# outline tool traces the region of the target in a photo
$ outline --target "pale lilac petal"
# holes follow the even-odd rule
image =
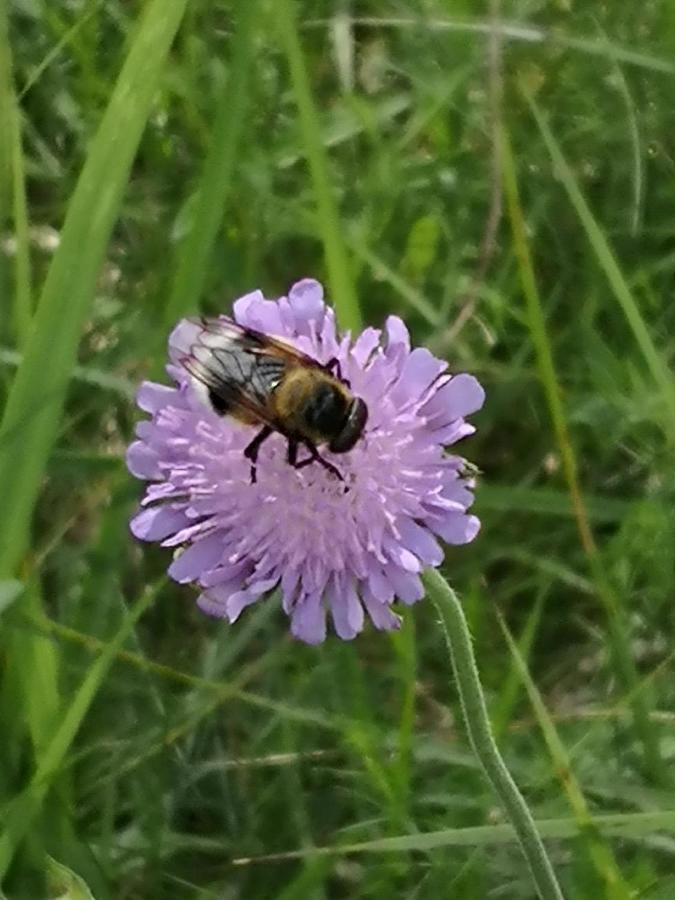
[[[373,567],[368,577],[367,584],[374,598],[379,602],[389,604],[393,600],[394,590],[391,584],[387,579],[380,568]]]
[[[237,591],[243,585],[251,571],[251,561],[247,558],[243,558],[236,562],[219,565],[202,570],[198,579],[200,585],[205,588],[216,587],[225,583],[232,584],[236,584]]]
[[[437,522],[434,521],[431,526],[436,533],[447,543],[454,545],[461,545],[471,542],[476,536],[480,529],[480,520],[475,516],[456,513],[451,513],[441,520]]]
[[[227,612],[230,622],[235,622],[245,608],[255,602],[258,598],[271,590],[278,583],[275,578],[257,582],[245,589],[232,594],[226,601]]]
[[[129,447],[126,454],[126,463],[131,474],[138,478],[149,480],[153,480],[161,477],[161,470],[159,466],[159,454],[142,441],[135,441]]]
[[[136,538],[146,541],[153,541],[162,540],[177,531],[185,525],[186,520],[185,511],[181,507],[167,506],[158,506],[142,510],[131,520],[130,528]]]
[[[326,613],[319,594],[314,593],[302,596],[293,608],[291,620],[291,632],[297,638],[309,644],[320,644],[326,637]]]
[[[409,355],[405,361],[398,382],[392,391],[392,396],[396,402],[402,404],[409,400],[419,398],[447,366],[445,362],[437,359],[425,348],[416,348]]]
[[[217,618],[228,618],[226,602],[216,591],[212,589],[201,593],[197,598],[196,602],[199,608],[207,615]]]
[[[325,362],[334,357],[340,357],[341,355],[336,333],[335,316],[332,309],[326,308],[320,333],[318,334],[322,352],[320,357],[321,361]]]
[[[386,352],[396,352],[402,349],[407,353],[410,349],[410,336],[406,325],[398,316],[392,315],[386,319],[385,328],[387,337]]]
[[[307,278],[295,283],[289,292],[288,299],[294,314],[296,326],[301,333],[307,333],[307,324],[314,322],[319,329],[322,325],[325,306],[323,300],[323,288],[317,280]]]
[[[475,433],[475,427],[461,419],[458,419],[443,427],[431,432],[430,437],[435,443],[446,445],[451,445],[468,436]]]
[[[361,596],[369,616],[374,626],[379,630],[398,630],[401,625],[401,620],[399,616],[393,613],[389,605],[381,602],[374,598],[367,587],[362,588]]]
[[[214,567],[222,557],[224,543],[222,534],[216,533],[208,536],[191,545],[177,556],[169,567],[168,574],[174,580],[180,583],[185,583],[199,580],[202,572]]]
[[[366,364],[373,352],[379,347],[381,339],[381,331],[377,329],[369,327],[364,330],[354,343],[351,351],[351,355],[356,362],[362,367]]]
[[[147,381],[143,381],[137,392],[136,401],[139,408],[152,414],[156,413],[176,399],[176,388],[165,385]]]
[[[236,301],[233,310],[235,320],[241,325],[275,336],[283,335],[285,331],[280,314],[277,302],[264,299],[260,290]]]
[[[195,319],[183,319],[178,323],[169,336],[169,353],[171,361],[175,364],[180,366],[182,359],[190,353],[190,349],[198,339],[201,329],[199,322]]]
[[[440,426],[471,414],[481,409],[485,398],[484,389],[474,377],[467,374],[459,374],[451,377],[422,408],[421,412],[428,420],[433,420],[435,425]]]
[[[421,570],[421,566],[417,557],[410,551],[392,538],[387,537],[384,542],[384,548],[388,557],[401,568],[412,573],[416,573]]]
[[[411,519],[403,519],[396,523],[401,536],[401,538],[407,549],[413,553],[424,563],[431,566],[439,566],[443,558],[443,553],[438,543],[433,537],[430,532]]]
[[[297,568],[286,567],[283,572],[281,579],[281,583],[282,605],[285,613],[289,614],[295,604],[300,586],[300,572]]]
[[[417,574],[403,570],[395,566],[391,566],[387,570],[386,574],[394,589],[397,598],[407,604],[411,604],[423,599],[425,592],[424,587],[420,578]]]
[[[364,620],[364,611],[353,582],[343,577],[335,578],[328,589],[328,600],[336,632],[342,640],[351,640],[362,631]]]

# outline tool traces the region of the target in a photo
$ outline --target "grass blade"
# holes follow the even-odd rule
[[[590,858],[606,888],[606,896],[615,900],[630,900],[632,893],[624,882],[611,850],[603,841],[594,823],[581,788],[574,775],[570,757],[560,738],[550,717],[539,692],[530,675],[525,661],[503,618],[498,612],[498,621],[510,652],[512,661],[524,686],[549,751],[555,772],[557,773],[579,826],[579,830]]]
[[[333,303],[342,328],[358,331],[361,326],[361,314],[343,238],[337,208],[329,178],[326,155],[324,151],[318,118],[311,92],[308,74],[298,33],[295,4],[295,0],[278,0],[276,5],[282,41],[287,56],[301,124],[317,205],[318,220],[323,242]]]
[[[16,241],[13,316],[13,330],[18,343],[22,344],[26,339],[32,314],[31,285],[28,226],[28,216],[26,200],[24,162],[22,149],[21,124],[14,83],[14,77],[7,8],[3,6],[0,10],[0,119],[3,123],[4,143],[3,153],[8,171],[8,192],[12,198],[14,236]]]
[[[204,285],[208,268],[208,261],[224,214],[241,139],[248,105],[249,76],[254,50],[253,45],[258,4],[257,0],[251,0],[239,7],[239,26],[234,39],[232,69],[224,88],[212,132],[210,149],[205,163],[190,232],[181,246],[177,271],[164,313],[164,320],[167,327],[198,304]]]
[[[417,851],[426,852],[441,848],[454,847],[486,847],[516,843],[515,829],[511,825],[501,824],[444,829],[431,832],[385,837],[357,843],[298,850],[252,858],[233,859],[233,865],[248,865],[252,863],[293,860],[315,855],[341,856],[364,853],[397,853]],[[601,814],[594,817],[594,824],[602,834],[637,840],[658,831],[675,832],[675,810],[661,810],[650,812]],[[573,816],[556,818],[535,820],[537,828],[542,837],[549,839],[578,839],[579,827]],[[222,844],[215,841],[212,850],[222,853]]]
[[[0,428],[0,478],[5,514],[14,527],[3,530],[0,539],[0,573],[11,574],[17,566],[26,546],[32,513],[43,474],[58,427],[68,383],[75,362],[78,341],[94,293],[96,281],[112,229],[120,207],[129,172],[155,94],[166,57],[181,20],[187,0],[153,0],[146,7],[107,108],[90,149],[67,212],[60,245],[51,264],[22,360],[11,388]]]
[[[616,260],[615,254],[597,222],[578,185],[576,179],[535,100],[527,91],[522,90],[536,121],[558,176],[575,210],[598,262],[606,276],[615,298],[623,312],[655,382],[660,388],[668,412],[663,427],[671,440],[675,442],[675,382],[667,364],[655,346],[635,298]]]
[[[3,830],[0,834],[0,880],[4,877],[19,843],[29,830],[31,823],[61,766],[98,689],[117,655],[139,619],[154,599],[158,588],[147,590],[128,612],[114,637],[106,644],[102,653],[92,664],[73,700],[65,710],[59,726],[41,755],[37,768],[27,788],[13,799],[2,811],[0,819],[3,823]]]
[[[649,704],[639,688],[639,680],[624,622],[624,613],[619,600],[606,574],[604,564],[593,533],[579,479],[577,460],[568,427],[550,341],[531,257],[519,191],[515,165],[508,134],[502,130],[502,149],[504,188],[521,283],[526,304],[528,325],[537,356],[538,366],[562,463],[562,467],[574,510],[580,540],[601,601],[606,613],[614,666],[624,688],[631,699],[635,729],[642,746],[646,770],[651,777],[666,783],[666,774],[659,748],[657,736],[649,717]]]

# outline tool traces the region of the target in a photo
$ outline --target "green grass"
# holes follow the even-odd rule
[[[448,550],[445,573],[464,602],[493,725],[510,771],[524,793],[568,898],[632,897],[665,900],[674,894],[675,806],[672,632],[675,565],[673,217],[675,16],[667,0],[644,5],[502,1],[502,122],[512,153],[503,157],[504,212],[493,257],[461,329],[455,326],[470,292],[492,197],[492,127],[486,58],[490,29],[487,5],[424,0],[417,16],[402,2],[352,4],[354,27],[328,2],[85,1],[23,0],[0,13],[0,495],[0,869],[7,900],[92,896],[98,900],[327,898],[534,898],[529,871],[466,739],[438,615],[431,601],[417,605],[393,638],[369,631],[351,644],[297,645],[274,599],[251,610],[233,629],[197,613],[191,591],[163,581],[168,553],[133,543],[127,527],[140,487],[124,470],[123,453],[137,419],[132,388],[144,376],[162,377],[167,331],[185,311],[226,311],[233,298],[258,286],[274,297],[306,274],[326,282],[343,326],[380,325],[390,312],[405,317],[417,341],[446,354],[453,368],[478,374],[489,396],[465,453],[482,471],[476,506],[484,527],[472,546]]]

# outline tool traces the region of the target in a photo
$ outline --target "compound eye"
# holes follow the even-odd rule
[[[339,434],[337,434],[329,444],[329,451],[336,453],[345,453],[352,449],[362,434],[368,418],[368,408],[364,401],[359,398],[355,398],[351,405],[347,418],[344,425]]]

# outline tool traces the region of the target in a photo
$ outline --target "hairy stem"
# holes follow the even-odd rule
[[[459,695],[466,728],[472,748],[499,798],[512,825],[530,869],[541,900],[562,900],[563,895],[530,811],[501,757],[493,736],[474,655],[468,625],[459,599],[442,576],[436,570],[429,570],[424,577],[427,590],[440,615]]]

